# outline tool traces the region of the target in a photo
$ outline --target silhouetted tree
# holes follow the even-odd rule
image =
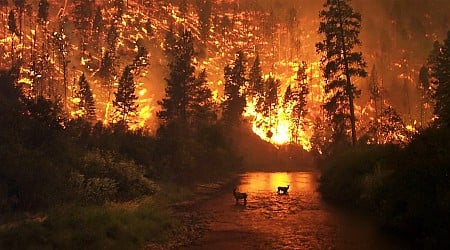
[[[75,27],[83,33],[91,28],[93,16],[94,6],[95,2],[92,0],[77,0],[73,2],[75,6],[74,11],[74,15],[73,15]]]
[[[100,33],[103,31],[105,23],[104,22],[100,6],[97,6],[94,17],[92,27],[93,31],[98,34],[99,33]]]
[[[381,117],[382,122],[379,126],[379,132],[381,143],[385,144],[389,143],[406,145],[410,141],[412,134],[407,128],[401,117],[395,110],[393,107],[388,107],[382,112]]]
[[[133,65],[136,67],[144,67],[148,65],[148,51],[144,45],[141,39],[139,39],[136,43],[138,50],[133,61]]]
[[[198,77],[195,76],[194,57],[195,53],[194,49],[193,36],[191,32],[187,30],[180,30],[179,36],[169,35],[170,39],[166,39],[166,50],[165,52],[169,59],[168,68],[169,66],[169,75],[166,79],[167,84],[166,89],[166,95],[162,100],[158,102],[162,109],[157,114],[162,122],[163,126],[167,126],[175,122],[188,125],[192,128],[196,128],[200,117],[211,117],[212,99],[212,95],[206,84],[206,71],[202,71]]]
[[[420,126],[423,127],[424,125],[424,121],[425,111],[427,104],[432,96],[432,90],[430,85],[430,81],[429,70],[425,65],[420,68],[419,75],[419,77],[417,87],[420,92]]]
[[[305,118],[308,112],[307,105],[307,98],[309,91],[308,82],[306,72],[307,66],[306,62],[303,61],[299,66],[297,71],[296,84],[292,92],[292,96],[291,100],[295,103],[292,109],[292,117],[294,125],[295,125],[294,130],[294,139],[298,139],[299,131],[306,126],[306,122]],[[296,142],[296,140],[293,141]]]
[[[247,97],[251,99],[255,106],[255,110],[260,113],[262,110],[264,99],[265,92],[264,81],[262,75],[261,63],[260,62],[259,55],[257,55],[251,68],[249,74],[248,86],[247,91]]]
[[[113,100],[113,105],[115,109],[115,113],[114,118],[116,123],[122,124],[126,126],[131,122],[131,119],[137,115],[137,111],[138,105],[136,102],[138,100],[138,96],[135,94],[136,86],[132,70],[132,66],[126,66],[120,79],[118,89],[115,93],[115,100]]]
[[[20,39],[20,42],[22,42],[22,26],[23,14],[25,10],[25,6],[26,2],[25,0],[14,0],[14,4],[18,10],[19,14],[19,31],[18,35]]]
[[[273,124],[273,117],[277,115],[278,101],[278,92],[280,84],[279,80],[274,78],[275,77],[271,76],[265,81],[266,90],[264,100],[264,108],[262,109],[262,113],[263,113],[265,117],[269,117],[269,120],[267,136],[269,138],[271,138],[273,134],[272,129],[275,124]]]
[[[363,69],[366,65],[362,57],[362,53],[354,51],[355,46],[360,45],[359,35],[361,24],[361,15],[353,10],[349,4],[350,0],[327,0],[323,6],[325,9],[320,12],[321,21],[318,32],[326,37],[323,41],[316,44],[317,52],[324,54],[322,60],[324,76],[327,80],[325,87],[325,92],[329,96],[327,101],[324,106],[334,127],[335,141],[345,140],[347,128],[351,127],[352,144],[355,145],[357,140],[356,131],[356,120],[354,110],[354,100],[360,93],[352,82],[352,77],[365,77],[367,72]],[[347,124],[350,120],[350,126]]]
[[[114,8],[116,9],[115,16],[115,22],[119,22],[119,20],[121,20],[124,13],[125,5],[123,0],[114,0],[113,5],[114,3]]]
[[[176,57],[176,50],[175,46],[177,42],[177,39],[175,33],[174,28],[171,24],[168,31],[165,35],[164,44],[164,53],[168,62],[168,65],[174,61]]]
[[[95,50],[98,50],[99,44],[100,41],[102,36],[105,29],[105,22],[102,15],[101,7],[97,5],[96,9],[92,24],[92,29],[94,34],[92,35],[92,39],[94,42],[94,46]]]
[[[41,23],[46,23],[48,21],[49,9],[50,4],[49,6],[48,0],[40,0],[38,7],[38,17]]]
[[[211,89],[207,86],[207,76],[206,71],[207,70],[203,69],[196,78],[191,88],[192,96],[192,104],[190,108],[191,117],[192,121],[191,124],[198,124],[209,125],[214,124],[217,118],[215,107],[215,104],[212,98],[212,93]]]
[[[198,17],[199,23],[199,27],[201,43],[201,54],[202,56],[206,56],[206,49],[207,43],[209,36],[211,24],[211,20],[212,4],[211,0],[197,0]]]
[[[85,77],[84,72],[80,77],[78,83],[78,88],[75,93],[75,98],[79,99],[79,102],[77,104],[78,108],[81,112],[79,115],[80,118],[83,118],[91,122],[95,122],[96,116],[96,112],[95,103],[91,89],[89,84]]]
[[[111,25],[108,31],[107,36],[107,40],[106,38],[108,48],[107,48],[111,53],[115,53],[117,45],[118,34],[115,25]]]
[[[245,76],[246,72],[245,60],[243,52],[239,51],[236,56],[236,58],[232,65],[227,65],[224,69],[224,76],[225,80],[224,93],[225,99],[223,103],[223,119],[229,126],[233,126],[239,124],[246,105],[245,93],[244,90],[247,80]]]
[[[188,86],[192,84],[195,80],[194,73],[195,69],[193,65],[194,48],[193,39],[191,32],[186,30],[181,30],[179,36],[177,38],[171,29],[166,36],[165,52],[168,59],[168,64],[170,72],[169,77],[165,79],[167,83],[166,90],[166,96],[159,103],[163,109],[158,113],[158,117],[162,120],[163,124],[167,124],[171,122],[179,120],[180,122],[187,123],[188,112],[187,109],[189,101],[188,90]]]
[[[283,101],[283,107],[286,108],[287,108],[287,106],[291,101],[292,103],[292,98],[293,98],[292,94],[291,85],[288,85],[285,91]]]
[[[369,83],[369,89],[370,99],[374,101],[375,109],[375,119],[378,119],[378,110],[379,112],[378,106],[378,102],[381,97],[381,87],[379,82],[378,75],[376,70],[375,65],[373,65],[370,76]]]
[[[439,50],[435,52],[436,54],[434,59],[431,53],[429,60],[430,61],[431,75],[433,83],[436,87],[436,91],[434,96],[435,100],[435,107],[434,112],[437,117],[436,122],[440,127],[450,128],[450,31],[448,31],[447,36],[443,43],[439,45]]]
[[[60,64],[63,72],[63,84],[64,106],[66,106],[68,85],[67,80],[67,69],[70,62],[69,58],[70,46],[66,30],[67,17],[61,17],[58,21],[58,27],[57,31],[53,32],[53,40],[58,58]]]
[[[17,29],[17,27],[15,15],[13,10],[10,10],[8,18],[8,28],[10,32],[12,37],[11,42],[11,60],[13,65],[14,63],[15,54],[14,41],[14,35],[18,35],[19,33]]]
[[[106,51],[104,54],[102,59],[101,62],[100,68],[98,72],[99,76],[106,79],[113,77],[115,74],[116,73],[114,67],[114,59],[111,53],[112,52]]]
[[[173,179],[179,181],[192,181],[192,173],[197,172],[203,167],[210,166],[209,164],[205,165],[205,154],[213,149],[212,142],[207,135],[214,130],[213,125],[216,119],[211,91],[207,85],[205,69],[196,78],[195,74],[194,59],[195,52],[194,49],[194,38],[190,31],[182,29],[178,35],[172,34],[167,34],[165,42],[165,51],[168,61],[169,74],[166,79],[167,85],[165,91],[165,96],[162,100],[158,102],[162,109],[156,114],[162,123],[158,130],[157,137],[159,140],[159,156],[165,164],[162,168],[163,174]]]

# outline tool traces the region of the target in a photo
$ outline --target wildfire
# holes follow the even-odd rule
[[[244,116],[251,124],[253,132],[264,140],[276,145],[293,143],[301,145],[305,150],[310,150],[313,131],[312,121],[323,117],[321,106],[325,98],[323,91],[324,83],[320,71],[320,61],[313,46],[318,39],[317,34],[318,20],[310,20],[308,16],[298,17],[302,26],[289,31],[285,24],[275,23],[268,31],[265,22],[270,18],[268,12],[227,9],[225,7],[213,15],[206,45],[207,50],[205,58],[195,58],[196,68],[200,70],[205,68],[208,75],[208,84],[212,90],[214,102],[223,102],[223,69],[232,59],[237,50],[244,50],[249,63],[259,54],[263,65],[262,71],[277,78],[280,82],[277,104],[269,115],[256,111],[256,100],[248,98]],[[130,129],[154,127],[157,122],[156,116],[157,96],[154,92],[153,83],[153,70],[157,67],[161,68],[166,65],[162,55],[165,35],[171,25],[182,25],[191,30],[197,41],[201,41],[199,16],[192,8],[183,13],[178,6],[170,3],[159,2],[160,6],[152,7],[142,5],[137,1],[130,1],[130,7],[126,10],[117,26],[118,37],[116,58],[115,65],[117,74],[110,84],[111,89],[101,89],[106,80],[97,78],[95,74],[99,67],[102,56],[107,50],[104,43],[98,44],[98,53],[91,51],[85,54],[80,53],[78,44],[71,44],[67,52],[70,60],[65,81],[78,78],[81,72],[90,72],[88,79],[94,92],[98,117],[105,124],[111,123],[112,99],[117,83],[116,79],[125,65],[130,63],[138,49],[135,45],[138,40],[145,40],[150,54],[148,62],[152,66],[142,70],[137,78],[138,110],[130,123]],[[42,52],[35,44],[45,43],[43,30],[24,24],[23,42],[16,36],[4,31],[0,41],[4,55],[3,65],[10,64],[13,56],[20,55],[25,62],[36,61],[35,56]],[[307,61],[306,73],[309,90],[307,107],[308,113],[304,119],[306,123],[300,128],[292,118],[293,103],[282,105],[286,88],[296,83],[296,71],[300,61]],[[32,89],[37,89],[36,77],[41,81],[48,81],[47,85],[39,88],[50,89],[50,81],[62,82],[64,68],[57,56],[59,52],[48,44],[48,63],[56,73],[50,73],[46,75],[42,72],[30,70],[24,66],[21,70],[20,82]],[[407,72],[405,63],[394,63],[395,69],[405,71],[397,78],[413,84],[415,72]],[[368,121],[373,121],[374,107],[361,104],[357,108],[357,112]],[[55,95],[55,100],[63,96],[60,83],[49,95]],[[114,16],[114,9],[110,8],[103,11],[105,18]],[[73,40],[74,34],[61,34],[61,39]],[[66,110],[74,117],[79,116],[81,111],[77,110]],[[415,132],[415,124],[405,127],[410,132]],[[54,31],[56,26],[49,25],[48,32]],[[74,105],[80,101],[67,97]],[[157,84],[165,83],[162,76],[161,78]],[[144,20],[152,23],[144,27]],[[70,90],[71,86],[66,86],[65,91]],[[16,54],[11,53],[13,45]]]

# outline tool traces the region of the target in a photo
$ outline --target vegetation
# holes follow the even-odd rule
[[[373,8],[364,8],[380,15],[365,19],[370,34],[361,33],[369,45],[363,48],[373,66],[366,92],[360,96],[358,77],[366,77],[366,62],[356,48],[360,46],[361,14],[353,10],[350,0],[326,0],[319,15],[319,34],[314,33],[317,28],[312,9],[317,0],[304,4],[296,0],[274,1],[186,1],[111,1],[73,0],[63,7],[56,0],[0,1],[0,9],[3,27],[1,31],[0,92],[0,248],[140,248],[149,242],[165,241],[167,236],[180,230],[180,222],[172,216],[170,205],[191,195],[191,187],[197,182],[210,181],[241,169],[244,159],[237,151],[246,152],[247,165],[279,167],[276,163],[310,159],[305,149],[311,149],[321,166],[322,174],[320,190],[326,199],[367,209],[383,218],[386,226],[419,239],[428,248],[448,248],[450,197],[448,180],[450,108],[449,67],[450,31],[443,42],[436,41],[426,63],[420,58],[448,24],[446,0],[353,1]],[[311,48],[318,41],[316,48],[322,58],[321,62]],[[247,59],[254,61],[247,72]],[[416,112],[413,97],[421,107]],[[271,143],[282,145],[277,152]],[[157,97],[163,83],[163,97]],[[323,77],[317,70],[322,63]],[[300,157],[296,158],[289,153],[296,151]],[[270,142],[262,145],[260,138]],[[170,191],[168,196],[161,189]]]
[[[164,134],[167,128],[163,128],[157,138],[139,130],[132,131],[120,126],[105,126],[101,123],[93,124],[88,112],[94,112],[89,85],[83,75],[80,77],[78,95],[83,113],[71,120],[67,119],[60,103],[55,103],[42,97],[28,98],[17,85],[17,67],[0,73],[0,159],[2,165],[0,169],[0,221],[8,230],[0,229],[0,248],[21,249],[31,246],[38,248],[96,248],[100,246],[110,248],[140,248],[147,243],[166,241],[168,236],[177,232],[181,224],[169,216],[170,210],[169,205],[186,197],[186,192],[175,189],[170,195],[157,196],[161,182],[166,186],[183,184],[188,189],[193,184],[222,176],[232,170],[229,166],[238,166],[238,162],[229,159],[237,158],[229,145],[218,125],[199,123],[207,121],[203,115],[209,113],[196,105],[189,108],[196,112],[189,132]],[[205,77],[204,71],[193,83],[196,87],[195,98],[209,96],[204,91]],[[130,91],[117,92],[132,103],[134,88]],[[132,83],[130,67],[125,70],[123,81]],[[136,202],[135,208],[127,208],[124,204]],[[144,197],[155,197],[149,201],[141,202]],[[173,165],[167,165],[167,159],[174,159]],[[179,150],[169,146],[177,146],[185,142]],[[192,104],[206,103],[195,99]],[[187,159],[191,160],[183,165],[177,165]],[[196,135],[194,141],[189,135]],[[214,162],[215,169],[209,169]],[[170,123],[172,127],[178,124]],[[131,112],[129,108],[123,110]]]
[[[381,135],[384,139],[389,139],[391,143],[380,145],[363,145],[353,148],[336,152],[325,159],[321,165],[322,171],[320,191],[326,199],[340,203],[367,209],[382,218],[385,225],[397,232],[409,237],[413,237],[419,241],[421,248],[444,249],[450,247],[450,242],[448,238],[450,231],[448,226],[450,222],[450,184],[449,180],[450,138],[446,111],[449,107],[448,97],[450,93],[448,87],[448,67],[433,66],[433,74],[439,86],[435,95],[436,100],[435,113],[438,118],[432,126],[417,133],[407,144],[397,143],[398,138],[391,132],[400,130],[396,127],[401,126],[401,118],[391,109],[384,110],[390,113],[390,119],[382,121],[383,127]],[[438,57],[440,62],[435,65],[443,65],[450,58],[443,47]]]
[[[355,86],[352,81],[352,77],[365,77],[367,73],[364,69],[366,65],[361,52],[355,52],[355,47],[361,44],[358,37],[360,32],[361,22],[361,15],[354,11],[348,0],[327,0],[323,7],[326,8],[319,13],[322,20],[319,27],[319,33],[325,34],[325,39],[316,45],[317,51],[324,54],[322,59],[324,76],[328,81],[324,91],[328,95],[328,99],[324,105],[324,107],[333,125],[333,138],[335,142],[345,143],[346,139],[347,128],[351,128],[352,145],[354,146],[357,140],[356,131],[356,123],[354,99],[358,96],[360,92]],[[350,121],[350,126],[347,122]]]

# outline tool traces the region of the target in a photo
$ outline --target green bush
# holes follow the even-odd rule
[[[371,197],[375,196],[377,185],[380,186],[379,182],[383,182],[385,177],[389,172],[390,161],[399,149],[392,145],[385,146],[373,145],[355,147],[332,156],[321,165],[321,173],[319,190],[325,198],[333,201],[351,204],[371,203],[375,201],[368,201]]]
[[[441,249],[447,249],[450,245],[448,237],[450,230],[450,130],[430,128],[415,136],[408,146],[402,149],[387,145],[355,147],[331,156],[323,165],[319,190],[325,198],[343,204],[349,204],[364,208],[376,213],[382,218],[386,226],[402,234],[418,239],[423,243],[423,247]]]
[[[54,210],[50,213],[44,222],[40,223],[31,223],[25,224],[11,230],[0,232],[0,248],[5,249],[142,249],[146,243],[167,241],[167,237],[175,233],[179,226],[177,222],[170,218],[163,208],[150,204],[146,203],[134,209],[96,207],[74,207],[70,208],[66,207]]]

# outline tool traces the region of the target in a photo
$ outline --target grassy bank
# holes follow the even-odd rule
[[[336,203],[363,209],[378,216],[391,231],[415,241],[423,247],[428,248],[447,248],[450,244],[447,236],[450,234],[450,164],[450,132],[446,130],[429,129],[416,136],[410,144],[404,148],[391,145],[358,146],[333,155],[321,164],[322,173],[320,187],[319,189],[325,199]]]
[[[134,201],[122,202],[109,202],[102,205],[90,205],[84,206],[76,205],[56,207],[35,218],[23,216],[16,221],[11,222],[0,227],[0,249],[142,249],[148,247],[152,249],[174,249],[188,243],[199,235],[199,227],[189,211],[198,203],[209,198],[233,182],[234,178],[225,178],[211,183],[196,184],[188,186],[165,182],[158,184],[160,190],[151,196],[143,197]]]
[[[170,217],[167,211],[163,208],[149,202],[145,202],[134,208],[100,206],[78,207],[64,207],[50,211],[47,218],[42,222],[24,223],[12,229],[4,231],[0,233],[1,240],[1,248],[6,249],[120,249],[140,249],[145,244],[152,242],[162,242],[167,241],[167,237],[176,232],[179,227],[179,223]]]

